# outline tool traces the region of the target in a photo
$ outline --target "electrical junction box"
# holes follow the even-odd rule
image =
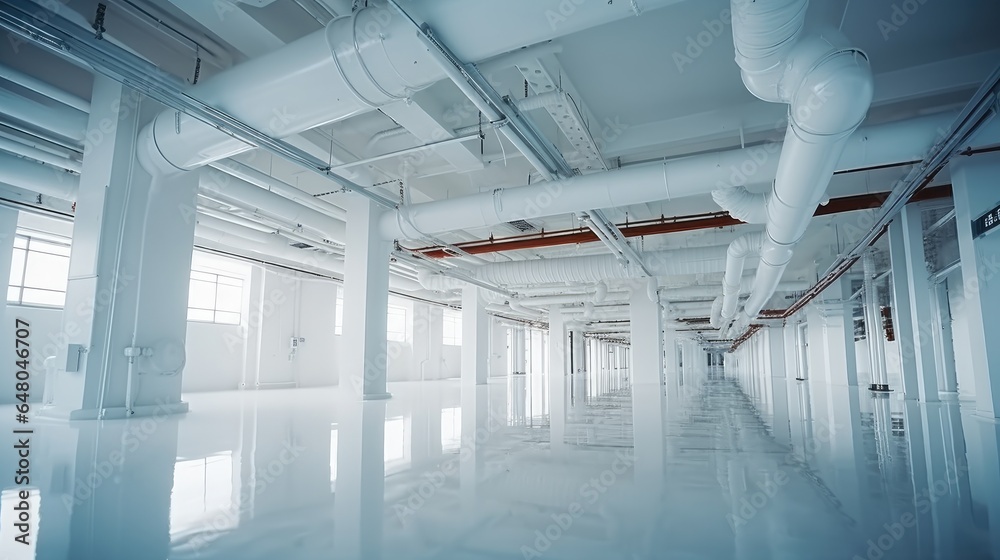
[[[78,344],[71,344],[73,343],[67,345],[66,354],[66,360],[64,366],[64,370],[67,372],[76,372],[80,371],[82,355],[85,351],[84,345]]]

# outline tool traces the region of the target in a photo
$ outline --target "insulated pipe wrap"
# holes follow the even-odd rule
[[[284,138],[315,127],[341,120],[403,97],[444,77],[444,72],[420,42],[411,21],[393,10],[374,5],[330,22],[327,27],[310,34],[267,54],[232,67],[190,89],[191,96],[227,113],[256,129],[275,138]],[[156,116],[143,135],[138,151],[142,164],[150,173],[161,174],[193,169],[214,161],[248,150],[250,146],[209,125],[173,110],[166,110]]]

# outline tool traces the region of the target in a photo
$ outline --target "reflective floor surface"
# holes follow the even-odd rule
[[[790,381],[749,396],[719,371],[686,374],[659,392],[655,386],[629,390],[616,382],[579,383],[558,398],[548,396],[546,379],[520,375],[466,390],[455,380],[391,385],[392,400],[362,403],[343,398],[335,388],[190,395],[188,415],[69,425],[32,420],[28,527],[16,527],[21,499],[14,481],[18,458],[13,423],[5,425],[10,443],[2,447],[3,507],[0,516],[0,558],[201,559],[517,559],[805,559],[979,559],[1000,558],[1000,433],[994,420],[980,418],[955,401],[925,406],[858,390]],[[15,409],[3,406],[0,420],[13,422]],[[29,544],[15,541],[27,528]]]

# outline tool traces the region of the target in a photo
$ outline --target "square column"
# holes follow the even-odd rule
[[[910,390],[905,396],[912,399],[912,388],[916,386],[918,399],[925,402],[935,402],[939,400],[933,329],[935,325],[932,294],[933,288],[929,281],[923,242],[922,207],[916,203],[905,206],[893,223],[899,222],[897,229],[889,231],[900,238],[904,261],[899,263],[906,268],[897,268],[895,259],[893,265],[894,284],[899,285],[897,307],[908,307],[909,322],[905,325],[900,319],[900,349],[903,367],[904,391]],[[896,274],[903,277],[897,279]]]
[[[631,378],[634,385],[662,385],[664,377],[663,361],[663,351],[660,320],[661,314],[659,304],[649,300],[644,286],[638,286],[631,291],[629,308],[630,312],[631,341],[633,350]]]
[[[377,226],[383,210],[371,200],[358,196],[347,198],[348,212],[344,277],[344,348],[348,349],[342,356],[341,388],[366,400],[391,398],[387,388],[388,343],[387,338],[387,326],[390,242],[382,238]]]
[[[549,311],[549,352],[548,375],[549,410],[552,448],[563,447],[565,440],[567,401],[568,343],[568,336],[565,317],[560,307],[552,306]]]
[[[486,310],[486,302],[482,295],[483,288],[466,283],[462,290],[462,338],[461,361],[462,366],[461,377],[463,385],[483,385],[487,383],[488,377],[489,337],[489,317]]]
[[[789,332],[793,332],[790,327],[786,327],[782,325],[771,325],[766,329],[767,343],[767,356],[770,369],[770,379],[773,402],[773,429],[775,438],[781,443],[790,443],[791,439],[788,402],[789,366],[787,346]]]
[[[908,265],[904,238],[906,234],[903,226],[902,217],[898,216],[890,223],[888,232],[890,249],[891,276],[893,292],[893,317],[898,343],[900,366],[904,398],[915,400],[919,399],[919,388],[916,373],[918,369],[916,355],[913,351],[913,330],[914,322],[910,303],[912,299],[909,284],[910,271]]]
[[[198,172],[182,172],[169,176],[152,177],[137,159],[137,136],[144,119],[142,114],[159,108],[151,104],[148,111],[141,111],[141,95],[99,75],[95,80],[77,204],[66,297],[54,379],[55,388],[52,404],[41,410],[42,415],[72,419],[117,418],[187,411],[187,404],[181,401],[181,381],[185,360],[188,295],[194,236],[196,199],[199,182]],[[126,358],[126,349],[135,356]]]
[[[825,371],[828,385],[857,387],[857,364],[855,346],[852,306],[850,300],[850,280],[846,277],[842,277],[825,291],[810,308],[807,317],[810,337],[813,341],[810,345],[810,371]]]
[[[996,187],[996,178],[1000,170],[1000,154],[992,153],[960,158],[951,166],[958,238],[964,287],[964,306],[960,309],[953,310],[956,318],[963,317],[968,329],[968,344],[971,348],[971,361],[975,379],[976,407],[979,414],[1000,419],[1000,346],[994,342],[1000,329],[1000,317],[997,312],[1000,306],[1000,233],[995,229],[978,238],[973,238],[972,221],[996,206],[1000,200]]]

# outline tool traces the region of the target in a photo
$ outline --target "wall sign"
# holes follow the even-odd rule
[[[982,235],[1000,225],[1000,205],[999,205],[990,211],[976,219],[972,223],[972,232],[974,239]]]

